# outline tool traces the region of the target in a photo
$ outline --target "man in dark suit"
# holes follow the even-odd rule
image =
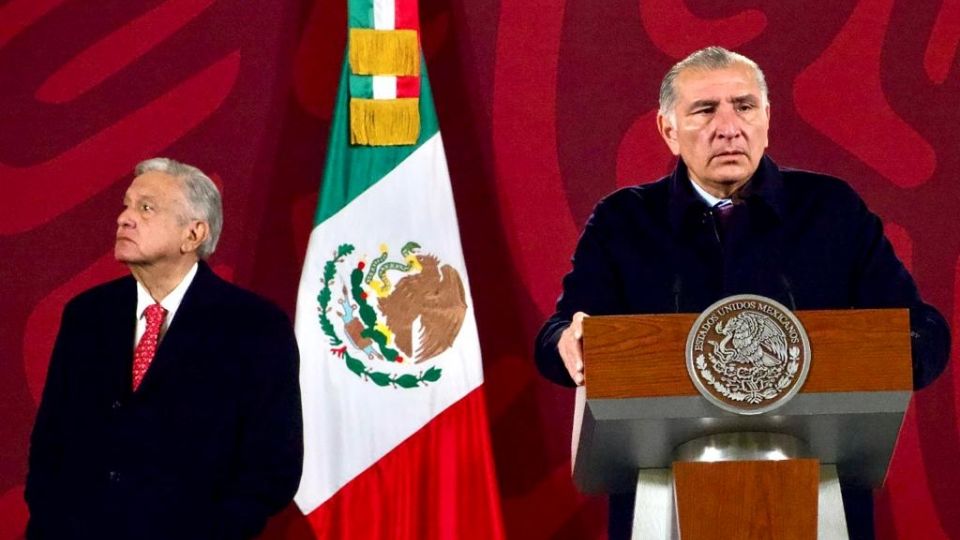
[[[27,538],[164,539],[251,538],[261,531],[268,517],[290,502],[299,484],[303,451],[297,344],[288,318],[274,305],[217,277],[203,260],[214,251],[223,221],[220,195],[212,181],[198,169],[162,157],[139,163],[118,219],[115,256],[133,275],[101,285],[78,295],[65,307],[32,437],[25,496],[31,512]]]
[[[673,173],[657,181],[612,193],[597,205],[582,234],[555,313],[545,323],[537,338],[535,354],[542,375],[566,386],[584,385],[582,338],[583,319],[590,315],[680,312],[699,313],[719,299],[736,294],[759,294],[776,300],[792,309],[876,308],[905,307],[910,309],[914,380],[917,389],[930,384],[943,371],[949,357],[950,333],[942,314],[923,301],[914,282],[884,234],[881,221],[845,182],[822,174],[782,168],[767,155],[770,107],[764,74],[753,60],[718,47],[709,47],[692,54],[669,70],[661,84],[658,129],[665,143],[679,159]],[[870,492],[846,497],[851,538],[872,538]],[[629,537],[633,502],[628,496],[611,499],[610,538]]]

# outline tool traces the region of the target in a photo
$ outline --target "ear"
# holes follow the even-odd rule
[[[657,127],[660,134],[674,156],[679,156],[679,145],[677,139],[677,129],[670,121],[667,117],[662,114],[658,113],[657,118]]]
[[[193,220],[188,226],[185,237],[181,245],[181,252],[184,253],[196,252],[203,243],[209,237],[209,226],[206,221],[198,220]]]
[[[768,148],[769,144],[769,133],[771,114],[771,109],[768,103],[765,108],[766,120],[766,129],[764,134],[765,138],[764,143],[764,149]]]

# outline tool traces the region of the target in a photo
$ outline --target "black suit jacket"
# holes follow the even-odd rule
[[[722,234],[714,213],[692,187],[686,165],[680,160],[673,174],[653,183],[619,190],[598,203],[586,226],[573,257],[573,269],[565,276],[556,311],[537,336],[535,355],[542,375],[560,384],[573,385],[557,349],[560,336],[578,310],[592,315],[685,312],[699,313],[717,300],[735,294],[758,294],[775,299],[793,310],[910,307],[915,386],[924,387],[941,374],[949,358],[950,332],[941,314],[921,299],[913,279],[896,256],[884,233],[881,221],[845,182],[822,174],[779,168],[773,160],[765,156],[749,183],[740,191],[738,204]]]
[[[718,300],[729,295],[749,293],[768,296],[794,310],[818,309],[910,307],[915,386],[924,387],[943,371],[949,357],[950,331],[938,310],[922,301],[912,277],[898,260],[878,218],[845,182],[822,174],[779,168],[771,158],[764,157],[751,181],[742,189],[732,216],[724,228],[691,185],[686,165],[680,160],[673,174],[650,184],[626,188],[613,193],[597,205],[579,241],[554,314],[546,321],[537,338],[535,356],[542,375],[560,384],[574,386],[557,349],[560,336],[578,310],[592,315],[676,312],[699,313]],[[633,494],[612,496],[610,503],[610,538],[629,538],[633,512]],[[872,537],[872,520],[868,517],[847,515],[852,538]]]
[[[202,261],[138,391],[130,390],[137,295],[135,280],[130,276],[94,288],[74,298],[65,308],[31,442],[26,498],[31,512],[27,538],[134,538],[138,539],[249,538],[260,532],[269,516],[288,504],[297,489],[302,467],[302,422],[298,376],[298,349],[288,318],[274,305],[217,277]]]

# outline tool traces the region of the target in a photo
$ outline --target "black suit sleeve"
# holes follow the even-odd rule
[[[881,220],[867,209],[861,200],[851,190],[851,195],[855,198],[857,225],[858,272],[854,277],[853,306],[869,308],[906,307],[910,309],[910,316],[914,387],[919,390],[934,381],[945,368],[949,357],[951,341],[950,334],[946,321],[937,309],[922,300],[915,282],[895,253],[891,244],[884,234]]]
[[[616,236],[614,230],[618,227],[612,202],[609,198],[599,204],[589,219],[580,238],[572,260],[572,270],[563,278],[563,290],[558,300],[555,313],[546,321],[537,336],[535,344],[535,356],[538,368],[542,375],[553,382],[570,387],[575,386],[558,352],[558,344],[561,334],[570,324],[575,313],[581,311],[589,315],[602,315],[622,312],[622,300],[619,293],[621,278],[610,247],[610,239]]]
[[[50,362],[40,404],[31,437],[25,497],[30,513],[26,536],[29,539],[54,538],[62,536],[63,532],[57,528],[64,520],[61,472],[64,455],[64,406],[69,378],[67,373],[68,351],[73,350],[77,330],[76,304],[72,302],[65,307]]]
[[[298,487],[302,470],[303,450],[302,417],[299,382],[299,352],[289,320],[277,310],[269,321],[258,328],[248,330],[262,334],[257,350],[253,351],[255,364],[261,369],[254,369],[252,387],[256,389],[247,404],[247,410],[239,438],[235,464],[214,518],[215,537],[223,539],[241,539],[252,538],[262,530],[268,518],[282,509],[291,501]]]

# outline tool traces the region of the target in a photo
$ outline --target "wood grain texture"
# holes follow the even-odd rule
[[[587,399],[635,397],[691,396],[698,394],[687,372],[684,352],[688,333],[698,314],[665,314],[661,315],[598,316],[585,318],[583,340]],[[795,313],[808,333],[812,354],[810,372],[801,393],[913,390],[908,309],[855,310],[799,311]]]
[[[673,466],[678,520],[683,540],[741,539],[816,540],[819,475],[819,461],[814,458],[779,461],[677,462]]]

